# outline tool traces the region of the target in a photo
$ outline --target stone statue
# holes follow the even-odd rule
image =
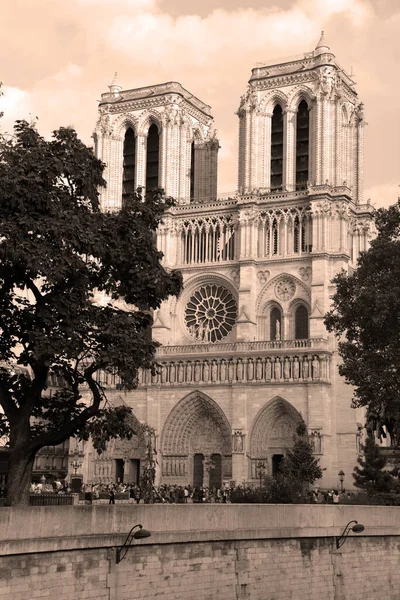
[[[181,383],[184,381],[184,366],[182,361],[180,361],[178,367],[178,382]]]
[[[234,452],[241,453],[243,452],[243,436],[242,431],[238,430],[236,430],[234,434],[233,447]]]
[[[256,369],[256,379],[258,380],[262,380],[262,378],[263,366],[260,358],[257,358]]]
[[[248,381],[252,381],[254,377],[254,364],[252,359],[250,358],[248,359],[247,368],[247,379]]]
[[[298,359],[299,358],[295,357],[293,363],[293,378],[294,380],[298,380],[299,378],[299,364]]]
[[[191,382],[192,380],[192,365],[191,361],[188,361],[186,365],[186,382]]]
[[[156,370],[152,373],[151,378],[151,383],[153,384],[157,384],[158,382],[159,372]]]
[[[195,382],[199,382],[200,380],[201,371],[200,364],[197,360],[195,363],[194,370],[194,378]]]
[[[228,379],[229,381],[233,381],[234,379],[234,364],[231,358],[228,363]]]
[[[280,359],[278,358],[275,359],[274,372],[274,379],[276,380],[280,380],[281,374],[281,368]]]
[[[242,381],[243,377],[243,364],[241,359],[239,358],[237,362],[237,379],[238,381]]]
[[[224,359],[222,359],[220,366],[220,379],[221,381],[225,381],[226,377],[226,363]]]
[[[288,359],[287,356],[284,360],[284,379],[287,380],[290,378],[290,364]]]
[[[272,376],[272,366],[271,362],[269,358],[266,359],[265,377],[267,381],[271,380]]]
[[[303,379],[306,380],[308,379],[309,375],[309,367],[308,358],[309,357],[305,356],[303,358]]]
[[[315,379],[319,379],[320,375],[320,369],[318,357],[314,356],[312,362],[312,377],[315,381]]]
[[[208,382],[209,378],[209,364],[207,360],[204,362],[203,369],[203,380],[204,382]]]
[[[321,454],[321,435],[320,431],[316,430],[312,431],[311,436],[310,443],[313,449],[313,452],[317,454]]]
[[[276,319],[276,332],[275,339],[278,341],[282,340],[281,339],[281,325],[279,319]]]
[[[215,360],[213,360],[211,366],[211,380],[212,382],[216,382],[217,380],[217,364]]]
[[[161,370],[161,383],[166,383],[167,379],[167,367],[166,363],[162,363]]]
[[[175,364],[173,361],[170,365],[170,375],[169,379],[170,383],[174,383],[175,381],[176,372],[175,368]]]

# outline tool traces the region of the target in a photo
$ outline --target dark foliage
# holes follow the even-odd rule
[[[377,494],[388,493],[400,491],[398,479],[393,476],[392,473],[385,469],[387,462],[386,457],[381,454],[372,436],[368,436],[363,447],[364,456],[358,458],[358,462],[359,466],[355,466],[353,475],[355,482],[355,486],[365,491],[367,495],[371,496]]]
[[[378,234],[367,252],[361,254],[356,271],[349,277],[344,271],[335,277],[336,292],[333,297],[333,309],[326,315],[325,323],[329,331],[333,331],[339,339],[339,352],[344,362],[339,367],[340,374],[344,376],[347,382],[355,387],[353,403],[354,407],[367,407],[369,420],[374,423],[375,430],[379,433],[384,424],[391,435],[393,445],[400,444],[400,203],[387,209],[379,209],[374,216]]]
[[[122,388],[135,388],[138,368],[154,368],[155,345],[150,336],[151,311],[170,295],[180,293],[181,277],[177,272],[167,272],[160,264],[161,253],[155,248],[155,233],[166,205],[160,191],[144,201],[139,193],[132,194],[120,211],[109,213],[100,212],[98,191],[105,183],[102,177],[103,165],[79,139],[74,129],[62,128],[54,132],[52,141],[43,140],[34,127],[22,121],[16,123],[14,139],[0,138],[0,403],[4,414],[0,421],[0,436],[8,435],[11,454],[8,503],[27,503],[33,462],[36,453],[42,446],[59,444],[74,435],[86,440],[91,435],[98,451],[103,451],[108,440],[117,436],[130,437],[134,433],[129,424],[129,408],[108,406],[97,375],[102,369],[118,377]],[[53,371],[65,384],[50,398],[47,388],[49,375]],[[98,293],[106,296],[106,302],[95,302]]]

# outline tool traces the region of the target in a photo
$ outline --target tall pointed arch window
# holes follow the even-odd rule
[[[191,154],[190,175],[190,199],[192,203],[195,199],[195,145],[194,140],[191,144]]]
[[[147,144],[146,167],[146,190],[151,191],[159,187],[158,177],[159,167],[159,135],[157,126],[153,123],[149,129],[148,133]]]
[[[271,254],[273,255],[277,255],[279,251],[279,227],[277,219],[275,218],[272,223],[272,237],[270,241],[271,241]]]
[[[123,184],[122,199],[124,203],[129,196],[133,194],[135,190],[135,180],[136,142],[135,135],[133,130],[130,126],[126,131],[124,139],[123,156]]]
[[[270,340],[272,341],[276,340],[278,341],[282,339],[282,317],[280,309],[275,307],[270,310]]]
[[[302,100],[298,107],[296,130],[296,189],[306,189],[309,178],[309,111],[308,106],[305,100]]]
[[[307,339],[309,336],[309,322],[308,311],[306,307],[302,305],[299,305],[295,312],[295,339]]]
[[[283,182],[283,113],[282,108],[278,103],[273,110],[271,128],[271,190],[281,190]]]

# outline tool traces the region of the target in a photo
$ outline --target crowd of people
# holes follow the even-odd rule
[[[164,503],[177,504],[210,502],[217,503],[225,503],[229,501],[229,489],[221,488],[216,489],[187,485],[167,485],[165,484],[157,487],[153,485],[151,502],[156,503]],[[138,504],[144,501],[144,493],[139,485],[131,483],[118,483],[116,484],[87,484],[82,487],[82,491],[84,492],[85,502],[91,503],[104,496],[104,492],[108,494],[110,504],[115,504],[118,495],[122,494],[129,498],[129,502]]]
[[[108,500],[109,504],[115,504],[117,499],[139,504],[144,502],[177,504],[198,503],[227,503],[231,501],[231,497],[236,489],[240,490],[241,485],[236,488],[211,488],[199,486],[183,485],[173,485],[163,484],[159,486],[153,486],[150,497],[145,495],[140,486],[134,483],[97,483],[93,484],[84,484],[81,489],[85,502],[91,504],[97,500]],[[352,494],[343,490],[321,490],[317,488],[311,492],[312,502],[319,504],[338,504],[350,499]],[[67,494],[72,492],[69,482],[56,479],[50,482],[41,481],[31,485],[31,492],[36,494],[47,493]]]
[[[323,504],[336,504],[343,503],[347,499],[351,499],[351,493],[344,490],[339,491],[337,490],[333,490],[323,491],[318,489],[314,489],[312,493],[314,503]]]

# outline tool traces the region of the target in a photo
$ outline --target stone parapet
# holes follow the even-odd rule
[[[233,504],[183,505],[117,505],[107,506],[19,507],[0,509],[0,556],[14,554],[100,547],[112,547],[122,544],[128,532],[135,523],[140,523],[152,532],[152,536],[139,543],[147,545],[202,541],[279,539],[340,536],[347,522],[355,519],[366,527],[362,536],[400,536],[400,512],[397,507],[367,506],[293,505]]]

